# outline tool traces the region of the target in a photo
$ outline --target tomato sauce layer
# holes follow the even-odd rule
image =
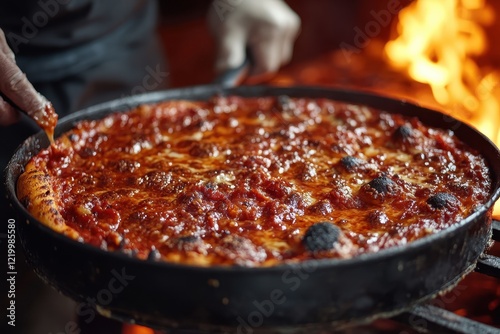
[[[98,121],[83,121],[35,158],[35,163],[46,166],[59,210],[67,225],[76,230],[83,241],[110,251],[120,251],[139,258],[202,265],[264,266],[316,258],[347,258],[405,244],[447,228],[472,213],[489,198],[491,182],[485,161],[479,154],[459,141],[451,131],[429,128],[417,119],[373,109],[369,107],[324,99],[294,98],[281,96],[260,98],[216,97],[207,102],[173,101],[139,107],[129,112],[112,114]]]

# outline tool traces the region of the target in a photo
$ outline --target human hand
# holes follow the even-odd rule
[[[216,63],[216,70],[220,72],[240,66],[244,62],[247,47],[249,48],[253,58],[253,65],[252,74],[258,76],[275,72],[283,65],[289,62],[292,56],[293,45],[300,28],[300,19],[297,14],[290,9],[283,0],[214,0],[208,14],[208,21],[218,43],[218,49]]]
[[[0,29],[0,92],[7,97],[18,107],[30,114],[35,114],[44,109],[48,103],[46,99],[36,91],[25,75],[16,64],[15,55],[9,47],[6,40],[4,32]],[[19,113],[15,110],[13,106],[3,99],[0,94],[0,125],[6,126],[15,123],[19,118]]]

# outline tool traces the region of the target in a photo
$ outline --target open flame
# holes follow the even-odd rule
[[[145,327],[137,325],[130,324],[124,323],[122,329],[122,333],[120,334],[153,334],[157,333],[152,329]]]
[[[499,74],[494,71],[484,74],[472,57],[485,53],[487,46],[486,36],[481,26],[492,23],[494,16],[492,8],[486,5],[484,0],[418,0],[400,12],[398,28],[399,36],[386,44],[385,51],[392,64],[400,68],[407,68],[411,78],[419,82],[429,84],[437,102],[446,107],[454,116],[475,126],[496,142],[499,138],[500,117],[498,100],[494,96],[493,91],[499,81]]]
[[[400,12],[397,30],[398,36],[385,45],[385,53],[391,65],[407,72],[412,79],[430,86],[435,100],[442,106],[444,111],[457,118],[474,126],[498,145],[500,141],[500,102],[498,98],[498,85],[500,78],[500,73],[493,70],[488,71],[480,67],[473,57],[483,54],[487,48],[487,39],[483,27],[492,23],[494,19],[494,10],[482,0],[417,0]],[[500,214],[500,207],[497,203],[495,214]]]

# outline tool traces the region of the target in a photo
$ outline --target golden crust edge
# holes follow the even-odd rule
[[[33,217],[46,226],[59,233],[76,240],[80,239],[79,233],[75,230],[67,225],[58,208],[54,191],[50,183],[50,177],[47,173],[44,165],[38,167],[31,161],[25,166],[25,170],[20,176],[17,183],[17,197]]]

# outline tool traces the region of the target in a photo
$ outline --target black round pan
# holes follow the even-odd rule
[[[201,86],[185,89],[170,90],[121,99],[83,110],[60,121],[55,134],[69,130],[77,120],[99,118],[111,112],[131,109],[136,105],[174,99],[205,100],[216,94],[233,94],[250,97],[287,95],[298,97],[328,98],[362,104],[392,112],[419,117],[426,124],[437,127],[452,129],[463,141],[481,152],[489,164],[494,190],[488,202],[466,219],[446,230],[401,247],[397,247],[347,260],[330,259],[264,268],[220,267],[205,268],[167,263],[142,261],[117,252],[109,252],[71,240],[47,228],[32,217],[16,198],[15,190],[18,177],[29,159],[48,143],[43,133],[30,137],[15,153],[6,171],[6,184],[12,204],[23,217],[17,227],[28,259],[39,276],[60,291],[79,302],[78,312],[84,322],[92,321],[95,311],[114,318],[132,321],[154,327],[252,333],[258,330],[294,332],[369,320],[373,318],[400,312],[453,286],[472,269],[490,239],[491,208],[500,194],[500,155],[498,149],[484,136],[470,127],[442,114],[406,102],[365,93],[306,87],[283,88],[262,86],[229,88],[218,86]]]

